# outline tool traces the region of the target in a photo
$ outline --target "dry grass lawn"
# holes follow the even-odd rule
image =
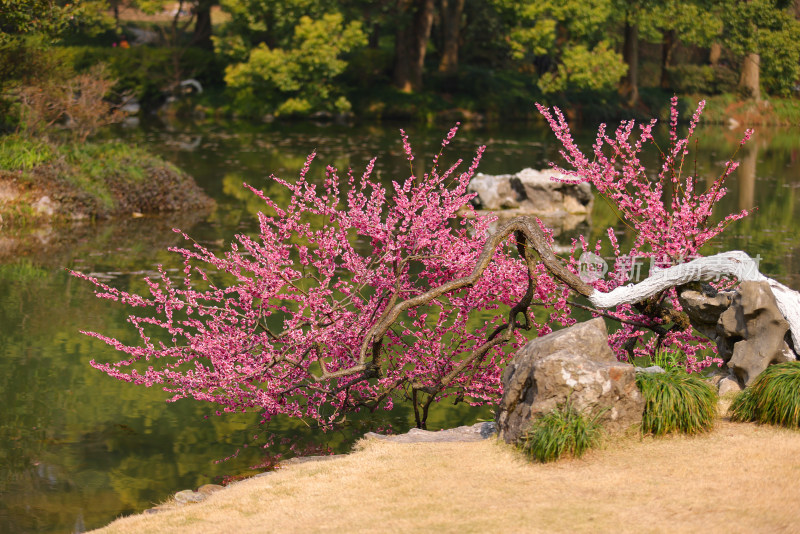
[[[378,532],[710,532],[739,533],[770,532],[800,532],[800,431],[720,421],[712,433],[696,437],[677,436],[659,439],[631,437],[617,439],[579,459],[543,465],[529,463],[511,448],[496,442],[399,444],[372,440],[362,442],[357,452],[331,461],[296,465],[268,476],[247,480],[212,495],[204,502],[155,514],[121,518],[99,532],[109,533]]]

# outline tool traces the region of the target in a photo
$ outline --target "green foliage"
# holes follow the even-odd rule
[[[581,44],[566,48],[555,73],[551,72],[544,73],[537,84],[544,94],[568,91],[585,91],[600,92],[612,90],[616,87],[620,78],[627,72],[627,65],[623,62],[621,54],[610,48],[607,42],[601,41],[592,50]]]
[[[662,43],[664,32],[673,31],[680,41],[687,44],[706,47],[711,45],[721,34],[723,29],[720,11],[724,8],[718,0],[663,0],[652,4],[647,12],[642,13],[638,20],[641,38],[653,43]]]
[[[39,165],[45,164],[55,158],[56,152],[50,144],[41,140],[31,139],[18,135],[7,135],[0,138],[0,170],[13,171],[25,171],[30,170]]]
[[[522,450],[532,458],[544,463],[557,460],[566,455],[579,458],[589,449],[596,446],[599,442],[602,435],[602,429],[596,417],[590,418],[580,412],[568,402],[536,420],[526,435],[521,445]]]
[[[514,60],[523,60],[538,56],[553,54],[557,48],[559,35],[567,34],[571,43],[596,43],[606,38],[604,30],[614,13],[611,0],[593,0],[589,1],[573,0],[554,2],[547,0],[527,0],[522,2],[513,0],[493,0],[492,3],[499,9],[509,25],[507,40]]]
[[[637,373],[636,383],[645,398],[645,406],[641,430],[645,434],[661,435],[677,431],[688,434],[693,434],[709,430],[713,427],[716,414],[717,396],[713,388],[697,374],[688,374],[677,367],[662,373]]]
[[[226,70],[225,80],[234,96],[236,108],[248,114],[271,113],[278,115],[306,114],[314,110],[341,111],[349,110],[349,104],[333,80],[346,69],[347,63],[341,56],[356,48],[367,43],[359,21],[343,25],[343,16],[335,13],[325,15],[317,21],[303,16],[297,25],[291,45],[286,48],[271,48],[263,43],[252,50],[246,62],[230,66]]]
[[[729,412],[732,421],[754,421],[762,424],[766,423],[795,428],[800,427],[800,362],[789,362],[770,366],[757,377],[753,384],[738,395],[730,407]]]
[[[51,0],[0,0],[0,44],[4,43],[18,35],[37,33],[52,37],[56,37],[67,25],[75,7],[70,4],[62,5]]]
[[[285,48],[291,45],[297,24],[303,16],[316,20],[326,13],[332,11],[332,5],[315,0],[287,0],[279,2],[265,2],[261,0],[220,0],[220,7],[231,17],[230,21],[217,31],[213,38],[216,51],[229,63],[241,63],[246,62],[252,49],[261,43],[274,48]]]

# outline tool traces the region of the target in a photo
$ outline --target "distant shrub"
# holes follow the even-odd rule
[[[717,395],[712,387],[696,374],[689,374],[681,369],[674,368],[662,373],[637,373],[636,382],[645,399],[645,405],[642,424],[642,432],[646,434],[661,435],[677,431],[688,434],[693,434],[709,430],[713,427],[714,419],[716,415]]]
[[[790,362],[770,366],[757,377],[753,384],[738,395],[728,410],[732,420],[744,422],[749,421],[779,425],[794,428],[800,427],[800,362]]]
[[[597,421],[597,417],[591,418],[577,410],[571,403],[567,402],[534,422],[523,441],[521,447],[526,454],[540,462],[548,462],[557,460],[565,455],[569,455],[576,458],[581,457],[586,451],[599,443],[602,433],[601,425]]]
[[[63,120],[64,126],[71,134],[74,140],[82,143],[102,126],[118,122],[124,118],[125,114],[105,99],[117,81],[108,76],[106,67],[99,63],[83,73],[75,74],[62,78],[55,77],[32,80],[29,84],[21,85],[11,92],[18,105],[20,132],[29,136],[46,137],[55,123]]]

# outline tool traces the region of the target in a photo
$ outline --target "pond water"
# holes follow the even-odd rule
[[[179,241],[171,229],[178,226],[212,248],[223,249],[234,233],[251,230],[260,202],[240,186],[243,181],[274,192],[268,174],[293,179],[312,149],[318,153],[312,176],[321,177],[327,164],[360,172],[372,156],[379,156],[376,168],[382,180],[405,176],[408,170],[396,126],[284,125],[154,123],[107,132],[148,147],[190,173],[219,204],[213,213],[132,219],[73,228],[63,233],[29,235],[35,243],[0,264],[0,479],[0,532],[69,532],[99,527],[119,516],[147,509],[175,492],[243,473],[271,456],[346,451],[367,428],[389,428],[403,432],[413,424],[409,406],[355,421],[348,429],[324,434],[295,421],[276,420],[269,430],[276,436],[270,448],[249,447],[258,428],[256,414],[204,419],[211,407],[188,401],[165,404],[166,392],[123,384],[88,366],[89,359],[112,360],[115,356],[110,348],[78,333],[93,329],[131,342],[135,338],[124,322],[128,311],[95,298],[89,285],[66,274],[65,267],[92,273],[123,289],[143,289],[141,278],[161,264],[174,267],[174,258],[165,249]],[[713,245],[720,249],[742,249],[762,256],[762,271],[794,287],[800,288],[800,202],[794,202],[800,182],[800,130],[764,130],[740,155],[742,166],[733,179],[722,212],[758,206],[756,214],[730,228],[725,238]],[[489,173],[515,172],[525,167],[544,168],[558,153],[551,133],[538,126],[463,128],[445,158],[470,160],[478,144],[489,145],[480,170]],[[740,133],[711,127],[700,132],[695,164],[699,175],[713,178],[738,144]],[[491,408],[472,409],[462,404],[432,410],[430,428],[452,427],[491,418]],[[445,128],[408,128],[419,163],[438,151]],[[598,201],[590,234],[597,236],[616,219]]]

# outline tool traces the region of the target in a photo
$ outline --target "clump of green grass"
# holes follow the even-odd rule
[[[642,423],[642,432],[646,434],[661,435],[677,431],[688,434],[693,434],[709,430],[713,427],[717,406],[717,394],[712,387],[696,374],[689,374],[679,368],[673,368],[663,373],[637,373],[636,382],[645,399],[645,405]]]
[[[574,408],[571,403],[567,402],[535,421],[523,440],[521,447],[526,454],[540,462],[547,462],[554,461],[566,455],[579,458],[589,449],[597,445],[602,435],[602,427],[597,420],[598,416],[591,418]]]
[[[739,394],[729,408],[729,413],[732,421],[767,423],[794,428],[800,427],[800,362],[795,361],[770,366],[758,376],[752,385]]]
[[[678,369],[684,369],[686,357],[684,353],[680,351],[676,352],[672,352],[665,350],[658,350],[652,357],[652,364],[658,366],[667,371]]]
[[[52,146],[43,141],[28,139],[19,135],[13,134],[0,137],[0,169],[10,171],[26,171],[55,159],[55,152]]]

